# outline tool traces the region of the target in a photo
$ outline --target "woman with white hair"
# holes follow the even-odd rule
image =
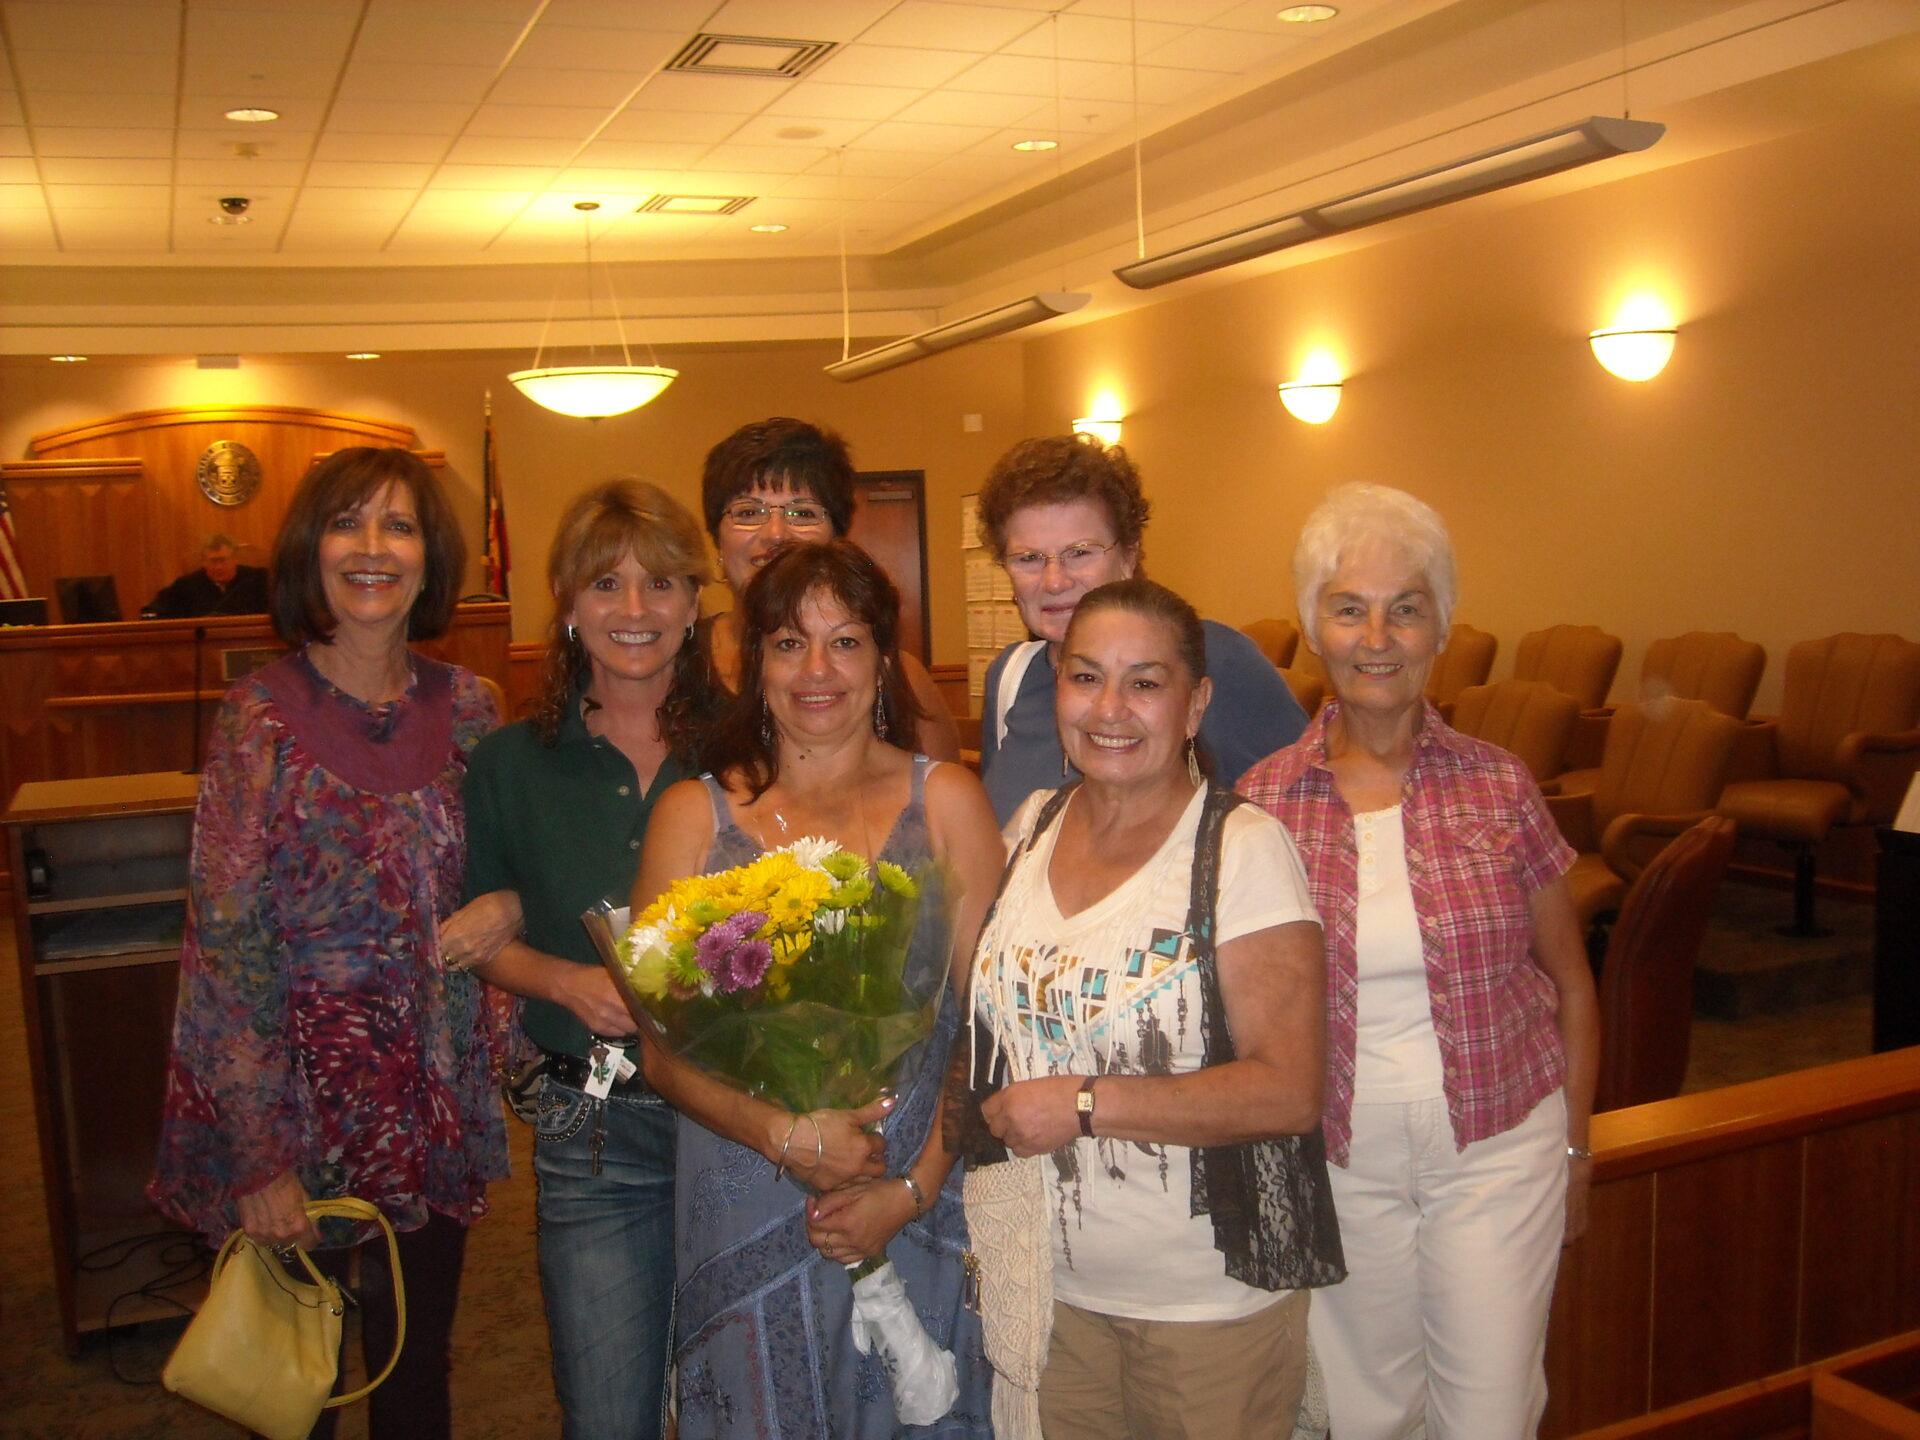
[[[1504,750],[1454,732],[1422,696],[1427,676],[1447,637],[1456,584],[1450,541],[1437,513],[1410,495],[1384,486],[1342,485],[1306,522],[1293,562],[1304,641],[1324,660],[1334,695],[1298,742],[1249,769],[1238,789],[1283,821],[1298,845],[1326,932],[1329,1024],[1325,1132],[1349,1278],[1315,1300],[1309,1326],[1339,1440],[1420,1435],[1492,1440],[1533,1435],[1545,1405],[1544,1338],[1560,1247],[1583,1230],[1591,1161],[1586,1141],[1598,1056],[1598,1003],[1563,875],[1573,859],[1525,768]]]

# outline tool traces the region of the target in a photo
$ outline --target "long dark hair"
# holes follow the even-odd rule
[[[708,767],[717,774],[734,773],[756,799],[779,778],[779,748],[768,719],[764,685],[764,647],[767,637],[780,630],[799,628],[801,607],[812,597],[831,598],[871,631],[880,659],[879,712],[887,741],[909,751],[916,748],[920,724],[925,717],[904,674],[897,643],[899,593],[883,569],[860,546],[843,539],[784,546],[754,577],[741,600],[743,620],[739,690],[718,726],[706,756]]]
[[[557,744],[566,713],[592,677],[586,646],[567,632],[564,618],[579,592],[631,554],[649,574],[685,582],[694,596],[710,578],[701,530],[694,516],[657,485],[624,476],[603,483],[578,497],[563,514],[549,552],[548,575],[557,603],[543,663],[540,691],[528,719],[535,734],[547,747]],[[726,701],[715,670],[703,627],[696,626],[675,655],[671,685],[658,711],[659,734],[675,760],[687,768],[698,767],[709,734]]]

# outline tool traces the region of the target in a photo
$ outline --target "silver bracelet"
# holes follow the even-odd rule
[[[926,1207],[923,1193],[917,1181],[910,1174],[904,1174],[899,1177],[909,1190],[914,1204],[914,1216],[917,1220],[924,1215]]]

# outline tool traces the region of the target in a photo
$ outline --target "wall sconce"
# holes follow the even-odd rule
[[[1105,445],[1115,445],[1120,442],[1122,425],[1121,419],[1117,418],[1106,419],[1091,417],[1084,417],[1071,421],[1072,433],[1094,435]]]
[[[1309,380],[1303,379],[1279,384],[1278,391],[1282,402],[1290,413],[1305,423],[1317,425],[1326,423],[1336,412],[1341,398],[1342,382],[1338,380]]]
[[[1590,332],[1590,344],[1598,361],[1609,373],[1626,380],[1638,382],[1649,380],[1660,374],[1667,364],[1673,351],[1677,332],[1674,328],[1651,328],[1647,329],[1610,329]]]

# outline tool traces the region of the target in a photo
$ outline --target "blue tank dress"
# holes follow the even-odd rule
[[[677,1130],[675,1343],[680,1440],[761,1436],[769,1440],[882,1440],[903,1435],[941,1440],[990,1440],[990,1367],[983,1353],[979,1317],[966,1306],[963,1258],[968,1245],[958,1164],[926,1216],[906,1224],[887,1251],[931,1337],[955,1355],[961,1393],[947,1415],[930,1426],[902,1426],[895,1418],[889,1378],[879,1356],[860,1353],[850,1335],[851,1287],[846,1268],[822,1258],[806,1239],[805,1190],[791,1178],[778,1179],[766,1158],[682,1116]],[[957,1019],[940,927],[926,927],[911,945],[907,982],[921,998],[942,995],[935,1032],[901,1059],[892,1078],[898,1102],[883,1124],[887,1174],[909,1170],[931,1132]],[[911,870],[931,857],[923,788],[931,761],[916,756],[909,798],[880,855]],[[707,775],[717,827],[707,874],[749,862],[763,851],[736,822],[720,784]],[[944,903],[930,879],[927,906]]]

